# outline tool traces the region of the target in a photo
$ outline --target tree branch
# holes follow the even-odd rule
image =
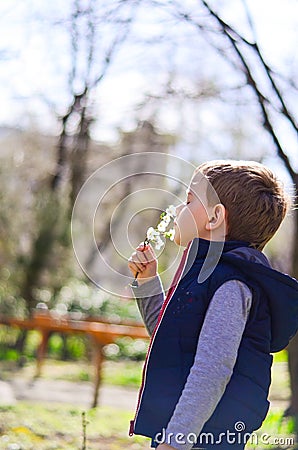
[[[90,85],[90,89],[96,87],[102,80],[106,74],[109,67],[119,45],[122,45],[127,38],[129,34],[129,30],[131,23],[132,23],[137,12],[137,8],[142,0],[137,0],[132,3],[132,12],[130,18],[124,21],[124,25],[122,33],[118,33],[116,37],[112,43],[105,56],[103,67],[101,72],[93,81]]]
[[[278,99],[281,105],[280,111],[289,121],[293,127],[297,134],[298,132],[298,126],[293,115],[289,111],[286,105],[282,95],[273,77],[273,72],[269,66],[265,61],[261,52],[258,44],[256,40],[255,33],[251,18],[246,7],[246,12],[251,29],[254,36],[254,42],[251,42],[238,33],[234,28],[229,25],[221,18],[218,15],[208,4],[205,0],[202,0],[202,2],[209,12],[217,21],[221,27],[221,29],[230,35],[229,39],[234,36],[235,42],[237,37],[237,39],[253,49],[259,60],[263,68]]]
[[[262,63],[265,69],[274,91],[278,94],[278,97],[282,97],[271,76],[271,71],[265,62],[256,43],[252,44],[241,36],[231,27],[218,16],[211,8],[205,0],[201,0],[203,4],[219,25],[223,33],[231,44],[238,59],[241,63],[242,69],[246,77],[247,84],[251,86],[257,98],[263,117],[263,126],[270,134],[275,144],[278,155],[284,163],[294,183],[296,180],[296,173],[292,167],[288,157],[282,147],[272,125],[266,105],[271,103],[263,94],[259,88],[247,61],[237,44],[237,38],[248,45],[256,49],[258,56]],[[284,101],[282,101],[283,109],[283,114],[285,114],[287,118],[288,111],[285,105]],[[290,120],[296,131],[297,129],[296,125]]]

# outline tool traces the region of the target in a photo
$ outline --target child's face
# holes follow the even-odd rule
[[[186,247],[189,241],[197,237],[210,240],[210,229],[208,226],[212,212],[212,208],[208,204],[206,192],[207,192],[207,183],[201,174],[195,174],[192,179],[186,192],[187,198],[185,202],[178,206],[177,205],[176,212],[177,216],[174,222],[175,234],[174,240],[176,244]]]

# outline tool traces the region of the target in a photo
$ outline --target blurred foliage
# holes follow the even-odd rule
[[[36,354],[41,337],[39,332],[33,330],[28,332],[26,338],[24,348],[22,352],[16,349],[16,343],[19,335],[19,331],[6,326],[0,326],[0,361],[15,361],[21,364],[36,358]],[[68,360],[86,360],[90,358],[92,348],[88,336],[82,334],[66,335],[62,335],[58,333],[53,333],[48,341],[47,354],[49,358]],[[140,339],[133,339],[129,337],[124,337],[116,340],[115,343],[106,345],[103,350],[106,359],[113,361],[125,360],[140,361],[144,360],[147,351],[148,341]]]
[[[81,319],[102,317],[115,323],[119,323],[124,319],[141,320],[134,301],[119,299],[97,289],[87,281],[80,279],[76,272],[77,266],[70,243],[69,184],[63,184],[58,194],[49,189],[49,176],[55,165],[54,141],[42,139],[38,133],[21,133],[17,137],[11,152],[1,159],[0,172],[0,314],[25,318],[28,312],[28,297],[32,296],[33,304],[41,308],[45,308],[58,317],[68,314],[74,319]],[[30,359],[35,357],[40,338],[39,333],[30,331],[24,341],[24,347],[16,345],[23,338],[17,330],[1,326],[0,331],[0,359],[18,360],[22,357]],[[89,339],[81,335],[65,336],[53,334],[49,342],[48,353],[50,357],[77,359],[88,357]],[[106,350],[106,357],[111,359],[124,358],[142,359],[145,353],[144,344],[121,340]]]
[[[40,290],[36,294],[40,302],[45,302],[54,311],[59,314],[71,313],[74,318],[96,317],[97,316],[104,317],[115,323],[119,323],[123,319],[129,319],[140,320],[140,316],[135,304],[134,300],[121,299],[96,288],[92,285],[77,278],[72,278],[56,295],[54,304],[50,302],[51,298],[50,292],[45,289]]]
[[[112,360],[125,359],[129,359],[133,360],[140,361],[144,359],[146,355],[148,345],[147,341],[140,339],[133,339],[130,337],[124,337],[116,340],[116,342],[108,345],[104,347],[104,351],[106,358]]]
[[[41,450],[64,449],[72,450],[81,448],[82,437],[82,408],[72,405],[54,404],[50,405],[20,402],[16,406],[0,408],[0,424],[1,430],[0,449],[28,450],[34,448]],[[127,427],[133,412],[105,407],[98,407],[87,412],[87,441],[88,449],[117,450],[128,448],[136,450],[147,449],[149,444],[148,439],[141,436],[127,437]],[[269,413],[258,433],[260,437],[264,432],[271,437],[279,436],[285,438],[293,436],[293,419],[282,419],[282,412],[279,410]],[[270,445],[255,445],[248,442],[245,448],[249,450],[258,448],[278,450],[276,446]],[[295,448],[292,446],[288,447],[282,446],[281,448]]]
[[[14,407],[0,407],[0,426],[1,430],[0,449],[23,450],[35,449],[46,450],[62,449],[67,450],[82,450],[82,407],[57,404],[49,405],[23,402],[18,404]],[[106,407],[90,410],[87,415],[87,440],[88,450],[98,449],[105,450],[119,450],[127,447],[137,450],[148,448],[148,439],[136,436],[132,438],[127,437],[127,428],[132,412]]]
[[[287,362],[288,360],[288,354],[286,350],[285,349],[277,353],[274,353],[273,356],[273,361],[274,363],[283,362]]]
[[[86,381],[92,383],[94,379],[94,366],[89,362],[84,359],[63,361],[51,358],[48,358],[44,363],[42,372],[40,378],[44,380],[58,380],[76,382]],[[102,374],[102,381],[103,385],[131,386],[138,389],[140,385],[142,375],[143,361],[139,361],[124,359],[116,361],[106,360],[103,361]],[[27,360],[21,367],[17,361],[8,360],[0,362],[1,374],[1,379],[8,382],[14,378],[19,378],[26,382],[30,383],[34,377],[36,372],[36,362]]]
[[[57,199],[49,190],[45,180],[50,167],[42,165],[40,160],[41,156],[36,157],[39,151],[38,135],[32,137],[25,161],[21,165],[15,158],[26,149],[26,134],[16,142],[17,150],[5,158],[1,157],[0,175],[0,313],[22,317],[26,315],[28,306],[23,298],[26,275],[30,272],[33,279],[38,269],[43,269],[42,278],[36,281],[42,286],[46,285],[50,286],[52,297],[70,273],[69,265],[70,252],[65,251],[69,244],[69,228],[68,211],[66,207],[67,199],[67,192],[62,193],[58,206]],[[45,259],[44,255],[48,246],[51,246],[50,258]],[[39,255],[39,259],[32,260],[32,255],[35,249]],[[53,239],[48,239],[50,230]],[[45,148],[49,149],[49,143]],[[45,158],[44,163],[49,162]]]

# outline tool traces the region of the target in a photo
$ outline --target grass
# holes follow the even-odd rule
[[[93,377],[93,366],[91,363],[82,361],[75,362],[69,361],[60,361],[48,359],[44,362],[41,378],[46,379],[71,381],[75,382],[82,381],[92,381]],[[139,387],[141,382],[143,362],[137,361],[128,361],[104,361],[102,373],[102,382],[105,384],[122,386]],[[13,373],[17,376],[21,376],[27,379],[32,379],[35,373],[36,365],[34,362],[28,362],[21,370],[14,361],[1,361],[1,379],[5,380],[10,379]]]
[[[295,436],[295,418],[283,418],[283,410],[276,410],[274,411],[270,411],[262,426],[251,438],[247,445],[246,449],[262,450],[269,449],[289,449],[293,450],[298,448],[295,445],[298,445],[297,436]]]
[[[81,450],[83,439],[82,416],[82,408],[59,404],[40,404],[28,402],[24,402],[12,407],[0,407],[0,450]],[[119,450],[125,448],[133,450],[149,449],[149,440],[138,436],[129,439],[127,434],[128,424],[133,412],[105,407],[99,407],[86,412],[87,424],[87,441],[86,450]],[[247,443],[246,450],[257,449],[261,450],[282,448],[264,443],[261,437],[265,432],[269,440],[275,437],[294,438],[294,424],[293,419],[282,419],[282,411],[270,412],[258,434],[259,438],[258,445]],[[287,447],[283,446],[283,448],[289,448],[293,450],[293,446]]]
[[[11,450],[78,450],[82,449],[83,436],[82,417],[82,408],[59,404],[40,404],[28,402],[20,402],[16,406],[0,408],[0,449]],[[121,450],[128,447],[133,450],[148,449],[148,439],[139,437],[128,438],[128,425],[133,412],[104,407],[92,409],[86,414],[87,422],[87,450]]]
[[[282,362],[286,363],[288,360],[288,354],[286,350],[283,350],[277,353],[274,353],[273,358],[274,363]]]
[[[19,402],[14,407],[0,407],[0,450],[83,450],[82,407],[65,404]],[[86,450],[118,450],[126,448],[133,450],[149,449],[150,445],[148,439],[140,437],[128,438],[128,424],[134,412],[108,407],[99,407],[86,412],[87,422],[87,441]],[[281,352],[274,357],[273,378],[270,396],[273,401],[271,409],[261,429],[257,431],[258,439],[258,444],[254,441],[247,444],[246,450],[287,449],[294,450],[295,446],[291,445],[266,445],[261,439],[265,432],[270,442],[276,437],[287,438],[294,438],[295,423],[293,419],[282,417],[283,409],[289,397],[289,382],[285,352]],[[117,385],[138,387],[140,383],[142,362],[128,361],[105,361],[103,371],[103,383]],[[46,379],[77,381],[92,381],[92,365],[87,362],[68,362],[54,361],[48,359],[45,363],[42,377]],[[18,368],[14,362],[1,362],[1,378],[22,377],[29,379],[34,376],[35,364],[30,362],[22,368]]]
[[[91,362],[82,360],[78,361],[61,361],[48,358],[43,364],[42,378],[49,379],[54,379],[70,381],[92,381],[93,375],[93,367]],[[143,362],[127,360],[113,361],[105,360],[103,366],[103,383],[115,385],[126,386],[139,387],[141,381],[141,377]],[[282,351],[274,355],[274,365],[273,378],[274,396],[288,399],[289,393],[289,385],[288,380],[284,375],[285,368],[287,361],[287,351]],[[36,365],[34,361],[28,361],[22,369],[20,370],[15,361],[1,361],[1,379],[11,378],[11,372],[17,370],[19,376],[29,377],[33,377]]]

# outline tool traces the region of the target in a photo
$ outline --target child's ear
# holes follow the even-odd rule
[[[224,224],[226,216],[226,210],[223,204],[216,204],[212,209],[212,211],[209,217],[209,221],[206,224],[206,230],[211,231],[216,229],[220,227]]]

